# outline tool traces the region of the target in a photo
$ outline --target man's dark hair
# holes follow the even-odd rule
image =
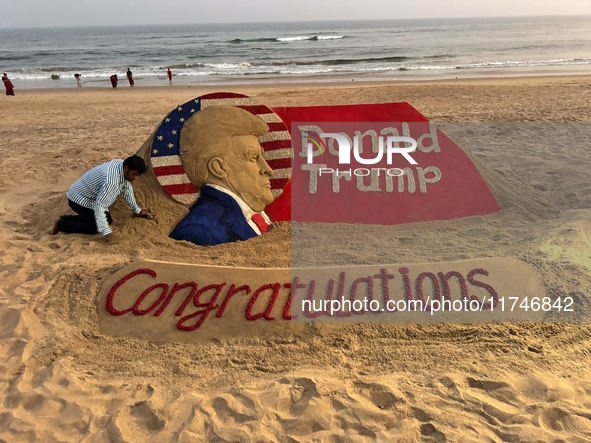
[[[128,166],[129,171],[130,170],[134,170],[139,172],[139,174],[143,174],[145,173],[147,168],[146,167],[144,160],[140,157],[136,155],[134,155],[124,160],[123,165],[124,166]]]

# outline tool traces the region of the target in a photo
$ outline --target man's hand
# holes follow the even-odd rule
[[[116,242],[116,238],[114,234],[112,233],[106,234],[108,235],[103,236],[104,241],[108,243],[112,243]]]
[[[141,209],[141,212],[137,214],[135,214],[135,216],[149,219],[153,219],[153,212],[151,208],[147,208],[149,209]]]

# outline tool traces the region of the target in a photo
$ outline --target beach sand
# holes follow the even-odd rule
[[[16,90],[16,97],[0,97],[1,196],[0,227],[0,441],[130,441],[242,441],[562,442],[591,442],[591,260],[591,77],[539,77],[388,84],[370,83],[283,86],[182,87],[117,89]],[[171,241],[167,230],[185,210],[160,197],[146,177],[134,184],[139,205],[155,207],[156,221],[133,218],[120,200],[112,208],[119,243],[107,246],[97,236],[47,235],[56,217],[69,212],[65,192],[83,173],[102,162],[136,153],[168,112],[178,105],[206,93],[226,90],[250,95],[267,106],[300,106],[408,102],[438,126],[471,156],[503,208],[499,213],[457,220],[390,226],[294,224],[300,234],[293,244],[289,222],[251,241],[205,248]],[[548,296],[572,296],[577,302],[576,323],[354,324],[323,332],[307,340],[287,339],[264,340],[245,336],[196,344],[164,343],[104,336],[98,328],[96,298],[103,281],[124,265],[142,259],[248,267],[289,267],[292,260],[309,259],[311,265],[417,263],[478,259],[485,257],[515,257],[530,265],[539,274]],[[335,228],[340,232],[347,242],[335,242]]]

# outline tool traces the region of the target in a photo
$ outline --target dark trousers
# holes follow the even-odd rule
[[[58,224],[59,231],[70,233],[95,234],[97,233],[97,228],[95,218],[95,214],[93,210],[84,207],[70,200],[68,200],[71,209],[79,215],[70,215],[62,216]],[[109,212],[107,210],[106,215],[108,223],[112,224],[112,218]]]

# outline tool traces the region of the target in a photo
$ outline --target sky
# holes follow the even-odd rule
[[[377,19],[519,16],[544,15],[576,15],[591,14],[591,0],[370,0],[301,0],[297,2],[284,0],[0,0],[0,28],[83,26],[160,24],[251,22]]]

